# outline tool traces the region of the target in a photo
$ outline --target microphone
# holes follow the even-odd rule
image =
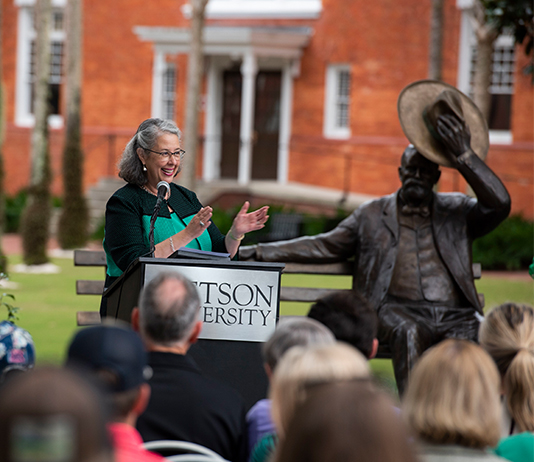
[[[150,222],[149,238],[150,248],[150,253],[153,258],[154,255],[155,248],[154,239],[154,226],[162,203],[167,193],[168,193],[170,197],[171,190],[169,184],[165,181],[160,181],[157,185],[157,198],[156,202]]]
[[[160,181],[157,185],[157,191],[158,189],[157,196],[157,204],[161,205],[161,203],[165,197],[167,193],[168,193],[170,197],[171,190],[168,182],[164,181]]]

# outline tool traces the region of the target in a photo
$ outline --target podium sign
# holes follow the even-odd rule
[[[129,322],[132,310],[138,303],[139,294],[143,286],[162,272],[178,272],[184,275],[196,285],[201,301],[200,318],[203,322],[201,334],[198,341],[190,349],[187,354],[192,357],[204,373],[229,384],[239,391],[244,398],[247,408],[266,395],[268,384],[261,356],[261,345],[274,331],[279,314],[280,274],[285,265],[280,263],[222,261],[210,260],[139,258],[126,272],[111,285],[104,295],[107,299],[107,316]]]
[[[271,271],[255,271],[214,267],[184,266],[174,265],[170,266],[154,265],[147,264],[145,271],[145,284],[162,272],[174,271],[183,274],[196,285],[201,301],[200,319],[204,322],[199,339],[263,342],[268,339],[275,329],[278,315],[280,273]]]

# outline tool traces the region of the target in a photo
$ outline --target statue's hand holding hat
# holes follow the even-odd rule
[[[438,81],[424,80],[413,83],[405,88],[400,94],[398,102],[398,112],[401,125],[406,136],[419,152],[430,160],[444,166],[454,166],[455,158],[470,149],[481,157],[485,157],[489,147],[489,139],[487,126],[483,117],[479,110],[469,98],[452,86]]]

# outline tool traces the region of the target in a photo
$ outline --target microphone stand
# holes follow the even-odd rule
[[[157,186],[158,190],[157,199],[150,221],[149,235],[150,251],[150,255],[153,259],[155,255],[154,233],[154,229],[156,220],[159,214],[160,209],[166,193],[170,193],[170,187],[168,183],[164,181],[160,181]]]

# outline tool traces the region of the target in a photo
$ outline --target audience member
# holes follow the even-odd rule
[[[195,286],[185,277],[177,273],[161,273],[146,285],[140,297],[139,306],[132,312],[132,325],[139,331],[149,353],[149,364],[153,370],[153,376],[149,382],[153,391],[147,409],[138,420],[137,427],[145,441],[162,440],[180,440],[200,444],[214,451],[226,459],[233,462],[246,460],[247,449],[244,401],[236,391],[224,384],[203,375],[194,361],[186,353],[199,336],[203,323],[198,319],[200,300]]]
[[[0,460],[4,462],[41,461],[112,462],[111,448],[106,432],[106,416],[101,397],[95,388],[72,371],[52,368],[34,370],[26,374],[20,374],[10,379],[2,388],[0,395]]]
[[[479,337],[481,345],[490,355],[495,362],[500,373],[502,386],[504,410],[504,417],[501,429],[501,436],[508,436],[499,442],[495,452],[499,455],[514,462],[534,462],[534,309],[530,306],[507,303],[492,310],[486,317],[481,326]]]
[[[319,345],[304,347],[296,346],[290,349],[281,359],[274,372],[271,383],[270,396],[272,400],[272,415],[276,430],[276,434],[266,435],[256,446],[251,456],[251,462],[262,462],[267,460],[272,454],[279,440],[283,440],[288,423],[293,415],[295,408],[305,400],[309,390],[316,385],[339,381],[358,379],[368,379],[370,375],[369,367],[366,359],[359,351],[347,344],[338,342],[332,345]]]
[[[134,460],[138,462],[151,462],[164,461],[163,457],[142,449],[143,442],[135,427],[138,416],[145,410],[150,394],[150,386],[145,382],[150,375],[150,369],[147,364],[147,356],[141,340],[137,334],[128,328],[109,325],[103,325],[83,329],[76,334],[69,347],[67,357],[67,366],[88,372],[108,391],[111,398],[112,410],[112,422],[108,427],[112,439],[116,462],[128,462]]]
[[[21,372],[27,371],[34,367],[35,361],[35,348],[31,335],[25,330],[8,321],[2,321],[0,324],[0,385],[13,376]]]
[[[286,429],[285,437],[276,451],[275,462],[331,462],[350,461],[417,462],[413,445],[409,441],[409,435],[402,421],[394,410],[393,403],[385,393],[375,390],[369,382],[353,381],[326,384],[310,391],[309,396],[302,405],[298,406]]]
[[[482,461],[493,462],[504,460],[486,451],[486,448],[496,445],[499,437],[500,409],[499,400],[499,377],[497,369],[491,358],[481,347],[467,340],[449,339],[428,350],[415,365],[404,398],[404,409],[405,417],[415,433],[421,440],[422,462]]]
[[[350,344],[356,348],[370,360],[376,355],[378,347],[377,333],[378,329],[378,319],[376,313],[365,299],[355,291],[337,291],[318,300],[313,304],[307,316],[316,320],[328,327],[333,333],[336,339]]]
[[[303,317],[294,317],[282,318],[277,325],[276,329],[267,342],[263,345],[262,353],[266,373],[270,381],[279,359],[292,347],[328,344],[335,344],[335,339],[331,331],[317,321]],[[249,411],[246,417],[247,421],[249,449],[251,453],[255,445],[266,435],[275,431],[271,416],[271,399],[261,399]]]

